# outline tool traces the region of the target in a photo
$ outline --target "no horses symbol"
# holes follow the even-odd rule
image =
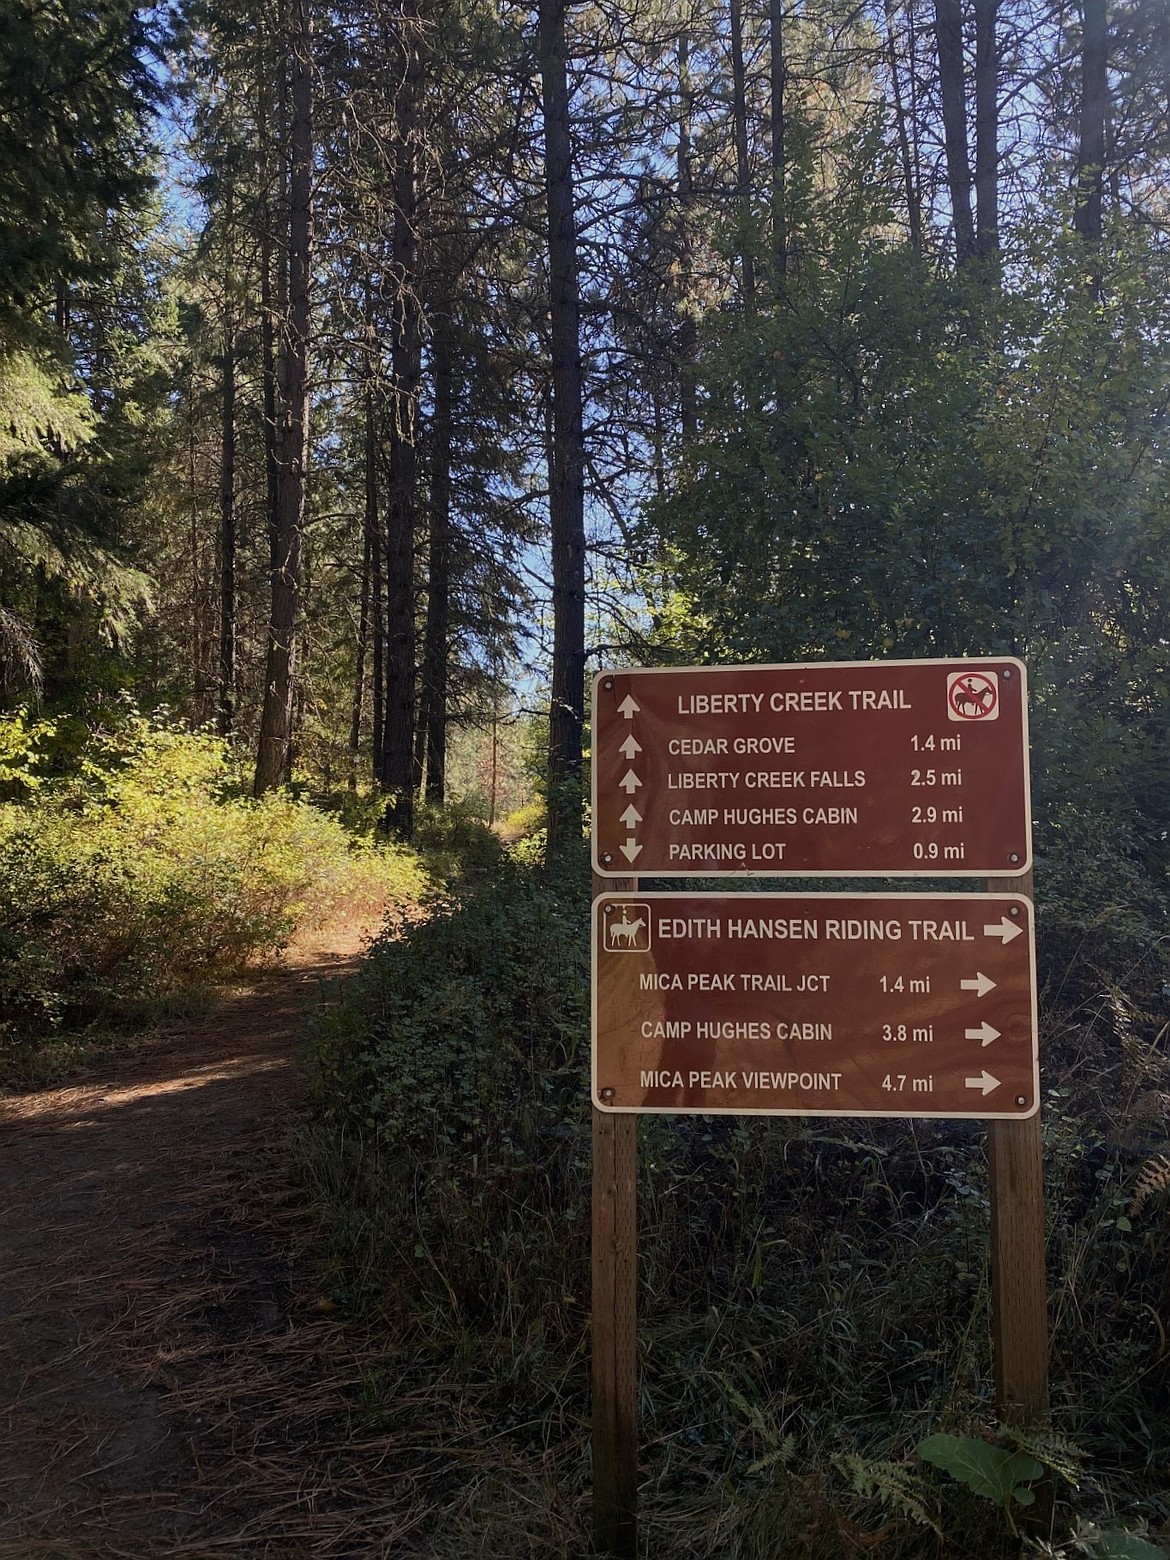
[[[999,715],[999,690],[997,676],[995,672],[968,671],[947,674],[948,718],[960,722],[997,720]]]

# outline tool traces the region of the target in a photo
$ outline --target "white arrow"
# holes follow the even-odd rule
[[[619,847],[622,853],[631,864],[635,861],[637,855],[641,853],[643,847],[631,838],[625,843]]]
[[[1019,925],[1014,923],[1004,916],[999,924],[985,924],[983,930],[984,936],[1000,938],[1005,946],[1016,937],[1022,934],[1023,928]]]
[[[966,1077],[965,1086],[970,1089],[979,1089],[984,1096],[1000,1086],[1001,1081],[985,1070],[977,1077]]]
[[[620,816],[619,821],[626,825],[627,829],[633,830],[637,824],[642,820],[642,816],[637,810],[635,806],[631,803]]]
[[[640,711],[640,706],[636,703],[631,695],[627,694],[625,698],[618,706],[618,711],[628,720],[632,719],[633,715]]]
[[[627,794],[632,796],[636,789],[641,787],[642,783],[639,777],[630,768],[619,782],[619,786],[626,790]]]
[[[966,1028],[965,1033],[965,1039],[979,1039],[984,1047],[1000,1037],[1002,1033],[985,1021],[979,1028]]]
[[[975,991],[980,998],[996,987],[995,983],[979,971],[974,979],[964,979],[960,981],[961,989]]]
[[[635,754],[642,751],[642,747],[630,733],[619,747],[619,751],[629,760],[632,760]]]

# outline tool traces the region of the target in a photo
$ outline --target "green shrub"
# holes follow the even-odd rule
[[[23,775],[10,763],[10,786],[22,780],[27,801],[0,803],[0,1043],[45,1038],[47,1031],[94,1018],[122,1018],[136,1008],[233,974],[256,958],[277,952],[298,923],[323,917],[344,903],[369,911],[389,898],[417,898],[426,880],[412,855],[353,842],[337,821],[279,792],[256,801],[239,794],[238,779],[223,744],[207,735],[171,731],[134,718],[117,730],[94,738],[71,775],[49,779],[34,771],[35,735],[9,732],[7,752],[22,751],[26,759]]]
[[[545,829],[547,824],[547,808],[541,799],[534,799],[508,814],[499,824],[499,833],[506,842],[513,843],[530,837]]]
[[[396,1253],[385,1265],[386,1282],[416,1320],[430,1304],[446,1309],[454,1326],[489,1327],[502,1310],[531,1308],[534,1285],[558,1296],[580,1294],[587,1257],[581,1240],[549,1240],[550,1227],[577,1231],[588,1188],[588,984],[587,897],[558,896],[537,875],[505,863],[493,880],[474,884],[461,900],[434,903],[427,918],[390,928],[340,1002],[323,1020],[318,1047],[318,1100],[327,1129],[321,1135],[345,1160],[340,1175],[360,1222],[372,1217]]]
[[[982,1130],[973,1123],[805,1121],[657,1116],[639,1121],[638,1227],[641,1496],[647,1551],[681,1560],[821,1560],[868,1551],[895,1559],[1006,1560],[1021,1549],[997,1502],[910,1464],[912,1446],[932,1429],[977,1433],[990,1408],[988,1185]],[[568,871],[558,884],[512,854],[498,875],[389,932],[318,1033],[317,1113],[305,1152],[337,1241],[336,1297],[383,1313],[385,1357],[364,1385],[362,1406],[378,1416],[432,1416],[422,1434],[447,1435],[453,1399],[467,1440],[500,1452],[495,1483],[485,1474],[485,1500],[513,1489],[514,1468],[559,1447],[553,1512],[577,1511],[587,1483],[590,1146],[587,1074],[587,874]],[[1161,1203],[1129,1218],[1133,1171],[1085,1151],[1083,1102],[1068,1091],[1087,1071],[1079,1054],[1047,1079],[1055,1426],[1111,1478],[1109,1500],[1087,1481],[1060,1516],[1112,1523],[1114,1502],[1137,1520],[1152,1516],[1158,1464],[1143,1447],[1167,1445],[1166,1370],[1157,1350],[1168,1231]],[[530,1554],[520,1519],[493,1541],[493,1555]],[[567,1516],[543,1554],[584,1553]],[[467,1554],[478,1537],[470,1518],[436,1553]]]
[[[432,875],[444,882],[485,876],[500,869],[505,853],[502,841],[469,803],[456,801],[440,807],[427,804],[416,808],[412,845],[419,851]]]

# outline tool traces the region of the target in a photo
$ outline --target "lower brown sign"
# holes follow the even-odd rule
[[[1027,1117],[1039,1107],[1033,905],[1020,895],[816,895],[632,893],[600,896],[593,907],[593,1098],[599,1109],[614,1111],[963,1118]]]

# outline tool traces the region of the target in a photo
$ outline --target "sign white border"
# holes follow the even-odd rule
[[[597,1109],[612,1114],[704,1115],[963,1120],[1026,1120],[1038,1111],[1040,1102],[1038,1004],[1036,972],[1035,905],[1027,896],[1019,893],[904,893],[874,894],[872,898],[912,902],[945,900],[957,906],[981,907],[1025,901],[1029,904],[1028,933],[1033,1102],[1029,1110],[999,1111],[981,1108],[967,1112],[896,1109],[878,1111],[807,1109],[797,1107],[759,1108],[655,1106],[615,1106],[600,1099],[597,1072],[598,1050],[598,991],[597,932],[600,907],[608,900],[664,901],[700,897],[701,891],[608,891],[595,897],[591,905],[591,1100]],[[779,900],[801,899],[827,903],[867,897],[863,893],[778,893],[711,890],[701,895],[712,900],[745,900],[760,906]]]
[[[751,672],[790,672],[933,666],[957,671],[982,665],[1017,667],[1021,680],[1021,737],[1023,748],[1025,854],[1021,864],[957,869],[953,866],[843,870],[803,869],[783,871],[739,866],[732,868],[711,867],[701,871],[604,865],[600,861],[596,829],[591,826],[592,871],[601,878],[616,879],[640,876],[655,879],[732,879],[761,878],[767,880],[828,879],[986,879],[990,877],[1022,877],[1032,869],[1033,862],[1027,667],[1018,657],[1008,655],[887,660],[785,663],[746,663],[680,667],[615,666],[603,669],[594,676],[591,687],[590,774],[591,818],[597,817],[597,708],[601,682],[608,677],[634,674],[638,676],[717,675]]]

